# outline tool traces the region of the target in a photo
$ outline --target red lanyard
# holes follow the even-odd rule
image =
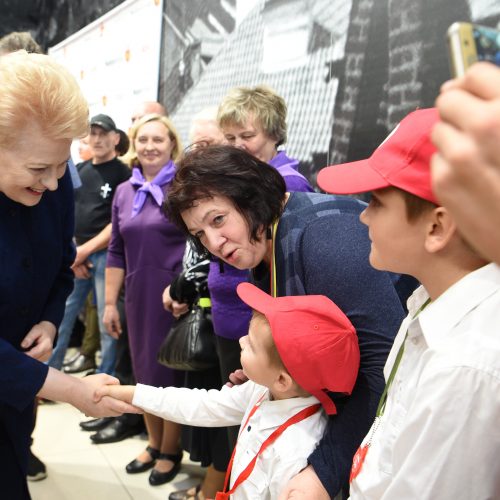
[[[230,491],[225,491],[227,490],[232,468],[237,444],[234,449],[227,469],[223,491],[216,494],[215,500],[227,500],[235,491],[251,474],[258,458],[264,451],[271,444],[289,427],[307,418],[317,412],[321,406],[320,404],[314,404],[302,410],[291,417],[277,428],[262,444],[258,452],[243,471],[239,475]],[[240,434],[246,428],[249,421],[259,407],[264,396],[262,395],[252,409],[247,418],[244,425],[241,428]]]

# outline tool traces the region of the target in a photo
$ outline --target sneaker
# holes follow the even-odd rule
[[[30,449],[29,456],[27,478],[28,481],[38,481],[47,478],[47,473],[45,464],[38,458],[33,454]]]
[[[66,373],[78,373],[86,371],[91,371],[96,369],[95,360],[92,358],[80,353],[76,359],[71,363],[63,367],[63,371]]]

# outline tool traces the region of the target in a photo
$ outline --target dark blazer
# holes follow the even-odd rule
[[[2,491],[13,491],[18,478],[4,477],[4,471],[17,469],[25,476],[33,417],[33,400],[47,377],[48,366],[25,355],[20,346],[21,341],[35,324],[44,320],[50,321],[58,327],[63,317],[66,299],[72,289],[74,276],[70,267],[75,257],[75,249],[72,241],[74,226],[74,210],[73,189],[68,170],[59,183],[59,188],[52,192],[46,191],[36,206],[28,207],[13,201],[0,192],[0,476],[2,480]]]

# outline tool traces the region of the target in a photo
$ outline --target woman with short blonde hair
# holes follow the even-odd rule
[[[132,406],[125,407],[111,400],[94,403],[94,390],[104,383],[118,383],[116,378],[101,374],[80,379],[62,373],[42,363],[51,355],[55,335],[64,313],[66,299],[73,287],[73,272],[71,268],[75,255],[73,241],[74,223],[73,188],[67,167],[72,140],[88,134],[88,107],[76,81],[67,70],[48,56],[21,51],[0,57],[0,253],[1,257],[0,304],[0,425],[2,436],[0,440],[0,469],[2,477],[2,498],[30,499],[26,481],[27,465],[35,396],[69,402],[85,413],[96,417],[117,415],[126,411],[136,412]]]
[[[80,138],[88,135],[88,105],[74,77],[63,67],[47,55],[39,54],[29,54],[24,50],[0,57],[0,81],[2,97],[0,101],[0,148],[10,148],[19,138],[19,131],[30,125],[36,124],[44,137],[55,140]]]

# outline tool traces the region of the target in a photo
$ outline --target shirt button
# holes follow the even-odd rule
[[[251,425],[248,425],[247,430],[249,433],[251,430]]]
[[[16,216],[17,212],[18,211],[14,208],[11,208],[9,211],[9,215],[13,217]]]
[[[29,308],[25,306],[20,309],[20,315],[24,317],[28,316],[29,310]]]

